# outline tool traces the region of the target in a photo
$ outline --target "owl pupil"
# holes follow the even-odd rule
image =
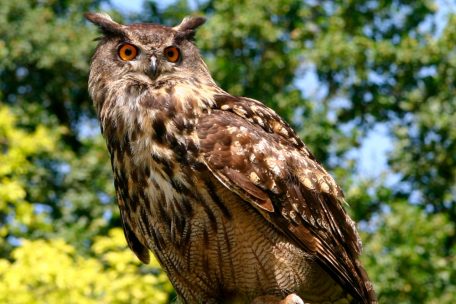
[[[125,51],[125,55],[130,56],[132,53],[131,49],[126,49]]]
[[[174,56],[174,52],[172,51],[168,51],[167,54],[168,57],[173,57]]]

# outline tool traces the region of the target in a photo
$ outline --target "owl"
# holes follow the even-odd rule
[[[116,195],[126,239],[130,248],[142,262],[148,263],[151,250],[169,277],[176,291],[179,303],[377,303],[374,291],[360,260],[361,243],[354,224],[344,209],[344,196],[336,182],[319,163],[288,124],[271,109],[255,99],[230,95],[214,82],[194,42],[195,30],[206,21],[201,17],[188,17],[175,27],[152,24],[123,25],[115,22],[107,14],[87,13],[86,18],[101,29],[102,36],[91,62],[89,88],[111,159]]]

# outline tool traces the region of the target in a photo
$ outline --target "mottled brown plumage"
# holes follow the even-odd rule
[[[168,275],[182,303],[299,303],[299,296],[307,303],[376,303],[375,295],[370,282],[359,260],[361,245],[355,226],[343,208],[344,200],[342,192],[333,179],[316,160],[291,128],[272,110],[253,99],[231,96],[214,83],[192,40],[197,27],[204,23],[204,18],[187,18],[179,25],[173,28],[152,24],[123,25],[116,23],[107,15],[89,13],[85,17],[99,26],[104,34],[93,58],[90,73],[89,90],[94,102],[111,157],[117,197],[126,238],[130,247],[144,264],[149,261],[149,249],[153,251]]]

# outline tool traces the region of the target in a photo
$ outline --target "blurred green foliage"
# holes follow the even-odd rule
[[[13,304],[20,303],[76,303],[92,304],[101,303],[167,303],[172,287],[164,273],[159,270],[159,263],[154,258],[146,270],[140,263],[126,248],[124,236],[121,228],[114,228],[105,236],[95,238],[93,246],[93,257],[84,257],[80,255],[77,249],[62,239],[42,240],[23,240],[22,245],[12,251],[11,256],[14,262],[3,259],[0,260],[0,302]]]
[[[109,160],[87,92],[87,79],[90,57],[95,47],[96,29],[83,20],[83,11],[107,9],[117,20],[156,22],[173,25],[190,13],[207,15],[208,23],[198,32],[197,41],[216,81],[229,92],[258,99],[272,107],[290,122],[323,163],[331,170],[345,190],[351,213],[359,222],[365,246],[363,258],[382,303],[454,303],[456,296],[456,100],[455,96],[456,76],[456,18],[454,1],[412,1],[408,0],[336,1],[259,0],[177,1],[169,5],[146,1],[143,10],[136,14],[116,11],[108,1],[17,0],[0,2],[0,303],[166,303],[175,298],[170,286],[155,260],[148,266],[141,266],[126,246],[114,198]],[[378,125],[385,129],[394,149],[388,153],[388,163],[382,172],[360,172],[359,148]]]

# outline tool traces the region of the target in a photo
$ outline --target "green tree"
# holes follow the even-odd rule
[[[165,274],[159,270],[158,260],[153,259],[146,270],[126,247],[123,233],[121,228],[115,228],[106,236],[95,238],[92,249],[95,257],[82,257],[76,248],[70,245],[64,239],[40,240],[24,240],[21,246],[12,251],[13,263],[0,258],[0,302],[5,303],[17,304],[22,303],[73,303],[77,304],[86,303],[168,303],[168,295],[172,288]]]

